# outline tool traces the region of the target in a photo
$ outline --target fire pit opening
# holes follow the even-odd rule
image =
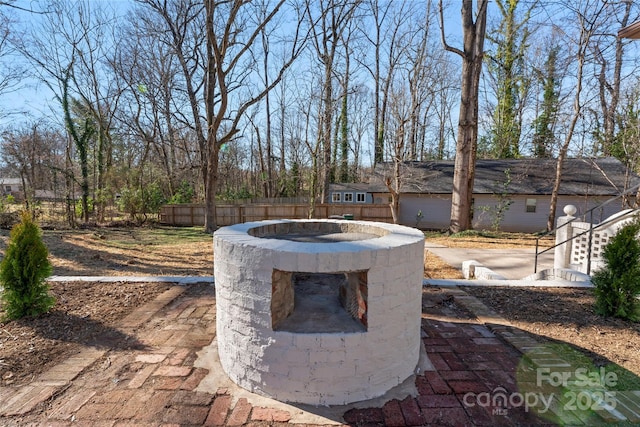
[[[367,271],[332,273],[316,273],[290,272],[274,269],[272,277],[272,290],[271,307],[272,327],[274,331],[285,331],[303,333],[337,333],[362,332],[367,330]]]

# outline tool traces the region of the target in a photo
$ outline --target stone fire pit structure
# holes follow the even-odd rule
[[[235,383],[250,391],[282,401],[319,405],[340,405],[379,397],[414,374],[419,359],[421,342],[420,334],[424,236],[419,230],[385,223],[337,220],[276,220],[245,223],[222,228],[214,233],[214,269],[216,297],[218,351],[222,368]]]

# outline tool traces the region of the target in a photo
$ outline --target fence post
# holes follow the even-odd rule
[[[563,210],[566,215],[564,216],[558,217],[556,225],[556,235],[555,242],[556,246],[554,252],[554,268],[567,268],[569,267],[572,248],[572,241],[568,240],[573,237],[573,228],[570,222],[576,218],[573,215],[577,212],[577,208],[573,205],[566,205]]]

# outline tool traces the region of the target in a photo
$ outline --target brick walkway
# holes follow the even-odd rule
[[[194,284],[185,287],[175,286],[123,319],[120,330],[131,340],[137,340],[139,349],[134,351],[99,350],[88,348],[45,373],[28,385],[0,388],[0,425],[100,426],[243,425],[254,426],[299,424],[301,409],[283,410],[281,406],[258,403],[265,400],[244,397],[227,387],[205,392],[196,390],[207,376],[208,370],[195,366],[198,354],[215,337],[215,301],[212,285]],[[524,383],[519,373],[539,367],[554,369],[564,366],[560,356],[541,349],[540,344],[527,334],[512,327],[476,299],[455,288],[428,288],[423,299],[423,341],[435,370],[423,372],[414,379],[418,395],[389,401],[377,407],[344,409],[341,418],[326,421],[326,425],[385,426],[446,425],[450,426],[593,425],[612,425],[607,423],[628,421],[628,425],[640,425],[640,392],[617,392],[610,410],[568,411],[556,400],[551,403],[544,419],[534,415],[534,410],[515,398],[535,385]],[[505,403],[495,397],[499,394],[512,398]],[[524,369],[522,363],[525,359],[530,363]]]

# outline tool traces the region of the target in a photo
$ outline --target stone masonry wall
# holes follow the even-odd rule
[[[424,236],[420,231],[396,225],[353,221],[348,223],[376,230],[372,233],[381,237],[352,242],[326,243],[302,243],[249,236],[248,229],[279,221],[264,221],[221,228],[214,235],[214,241],[217,318],[217,336],[221,365],[232,380],[244,388],[279,400],[320,405],[338,405],[378,397],[402,382],[414,372],[419,358]],[[274,269],[290,272],[327,273],[357,271],[367,271],[367,331],[355,333],[296,333],[273,330],[271,310],[272,278]]]

